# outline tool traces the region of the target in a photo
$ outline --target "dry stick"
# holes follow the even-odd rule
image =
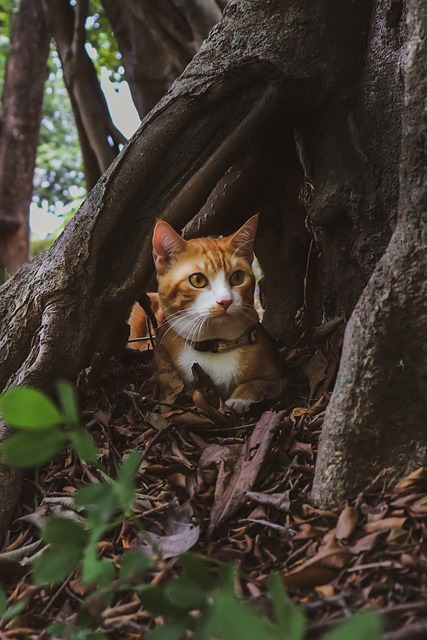
[[[45,616],[48,611],[52,605],[56,600],[62,592],[68,585],[74,572],[73,570],[66,579],[50,599],[41,613],[41,617]]]

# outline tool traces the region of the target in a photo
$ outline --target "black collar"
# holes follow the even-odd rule
[[[259,323],[255,324],[248,329],[238,338],[231,340],[216,338],[187,343],[194,349],[201,352],[221,353],[227,351],[246,345],[256,343],[257,339],[257,330]]]

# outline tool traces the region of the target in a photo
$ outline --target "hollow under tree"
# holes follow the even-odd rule
[[[28,264],[2,288],[0,300],[0,388],[26,383],[50,390],[57,377],[74,378],[96,350],[108,354],[123,348],[127,338],[125,319],[131,304],[152,276],[150,241],[155,217],[162,216],[179,229],[190,223],[187,233],[227,231],[259,208],[262,222],[256,249],[266,274],[267,298],[265,322],[272,333],[290,345],[296,337],[293,316],[304,301],[303,278],[309,249],[304,224],[306,212],[299,199],[306,177],[314,189],[308,209],[311,228],[323,252],[325,277],[311,287],[309,306],[311,324],[342,309],[350,312],[374,268],[390,236],[397,207],[401,104],[400,56],[404,35],[403,5],[382,0],[360,2],[324,0],[309,5],[293,0],[233,0],[201,49],[162,101],[151,111],[136,134],[98,182],[71,223],[49,251]],[[18,473],[3,466],[0,470],[1,527],[5,528],[17,499]],[[1,438],[8,436],[4,424]]]

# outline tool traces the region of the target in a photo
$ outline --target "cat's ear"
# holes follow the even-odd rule
[[[241,228],[230,237],[231,242],[238,252],[246,258],[249,263],[252,263],[253,259],[253,249],[258,223],[259,214],[256,214],[249,219]]]
[[[157,272],[163,274],[167,269],[173,256],[181,252],[185,249],[187,242],[166,222],[161,220],[156,223],[154,230],[152,243],[153,247],[153,257]]]

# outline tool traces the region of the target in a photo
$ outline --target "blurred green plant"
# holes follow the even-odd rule
[[[37,466],[70,445],[81,459],[97,465],[103,481],[80,488],[73,497],[77,519],[54,516],[47,517],[40,536],[48,548],[33,562],[33,577],[36,584],[53,586],[63,581],[78,568],[81,583],[93,585],[94,590],[83,598],[75,629],[62,622],[54,622],[47,627],[47,634],[72,640],[107,640],[107,636],[97,631],[102,623],[102,614],[92,614],[110,605],[119,592],[130,590],[137,594],[143,606],[159,623],[144,635],[145,640],[180,640],[190,635],[193,640],[304,640],[308,622],[302,609],[293,604],[285,592],[281,576],[275,572],[267,581],[267,614],[258,612],[248,603],[236,595],[237,571],[232,565],[209,558],[187,553],[180,557],[178,574],[165,580],[163,584],[154,584],[149,580],[155,562],[135,549],[115,556],[115,562],[99,557],[99,544],[109,530],[132,517],[132,505],[135,495],[135,478],[142,459],[141,453],[133,452],[123,458],[115,480],[106,476],[98,459],[98,451],[90,435],[80,424],[75,389],[70,383],[62,381],[57,385],[58,405],[42,392],[29,387],[16,387],[5,392],[0,398],[0,412],[6,422],[18,430],[2,447],[2,462],[19,467]],[[381,636],[381,619],[376,613],[357,614],[326,635],[323,640],[379,640]],[[8,607],[6,595],[0,588],[0,618],[5,622],[13,620],[24,611],[28,603],[25,598]],[[91,608],[91,602],[99,605]]]

